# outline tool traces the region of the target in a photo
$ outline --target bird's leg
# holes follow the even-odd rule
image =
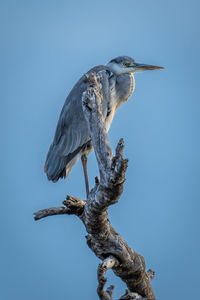
[[[81,154],[81,158],[84,174],[85,181],[86,191],[86,195],[88,199],[89,191],[89,183],[88,179],[87,164],[87,157],[84,153],[82,156]]]

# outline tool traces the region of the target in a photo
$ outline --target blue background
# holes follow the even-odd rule
[[[99,261],[88,248],[84,237],[86,233],[80,221],[75,216],[55,216],[37,222],[33,221],[33,212],[44,207],[60,205],[66,194],[84,198],[85,194],[84,184],[80,160],[67,179],[55,184],[48,182],[43,170],[46,154],[53,137],[59,114],[67,94],[82,74],[95,65],[107,63],[111,59],[120,55],[128,55],[134,57],[138,62],[165,66],[165,70],[140,73],[135,75],[136,89],[134,95],[118,111],[109,133],[110,145],[114,149],[120,137],[125,139],[125,156],[130,159],[123,194],[118,204],[110,208],[109,213],[112,224],[134,249],[145,257],[147,266],[157,272],[152,284],[158,299],[191,299],[199,296],[199,260],[200,248],[199,229],[200,206],[199,202],[200,188],[200,160],[199,121],[200,103],[199,94],[200,82],[199,77],[200,29],[199,12],[200,6],[198,0],[155,1],[139,0],[111,1],[1,1],[0,17],[1,43],[0,93],[1,105],[0,115],[1,141],[1,191],[0,226],[1,239],[0,252],[0,298],[4,300],[31,300],[98,299],[96,292],[97,281],[96,271]],[[124,293],[125,285],[109,271],[108,282],[116,285],[114,300]],[[94,183],[94,176],[98,173],[94,153],[89,156],[89,174],[91,187]]]

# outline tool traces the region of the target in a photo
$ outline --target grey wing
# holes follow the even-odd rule
[[[87,124],[84,115],[82,108],[82,94],[87,88],[88,83],[85,81],[86,77],[84,75],[77,83],[72,90],[66,100],[60,115],[52,145],[50,147],[47,157],[45,165],[45,171],[49,180],[56,181],[61,177],[64,177],[66,173],[65,170],[66,165],[79,153],[86,143],[90,141],[90,136]],[[102,84],[103,100],[102,104],[103,112],[106,116],[107,107],[108,89],[108,75],[105,69],[101,71],[103,71],[102,75],[104,84]],[[99,66],[89,71],[88,73],[101,70],[103,66]]]
[[[89,130],[84,115],[82,108],[82,96],[83,92],[87,90],[87,82],[85,80],[84,75],[75,86],[67,98],[62,110],[59,121],[57,127],[53,143],[58,145],[59,151],[60,154],[65,156],[74,152],[78,148],[82,146],[90,140]],[[106,117],[107,110],[107,106],[109,94],[109,74],[103,69],[102,71],[102,66],[97,66],[88,72],[88,74],[95,71],[97,72],[101,70],[103,79],[102,77],[103,108],[103,113]]]
[[[60,117],[57,127],[54,139],[53,144],[57,145],[58,151],[61,156],[66,156],[74,152],[78,148],[86,143],[90,139],[86,121],[82,110],[82,106],[81,99],[73,99],[73,94],[67,98],[67,102],[65,103],[62,111]]]

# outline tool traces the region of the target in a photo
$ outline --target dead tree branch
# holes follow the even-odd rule
[[[80,217],[83,212],[85,204],[85,201],[78,198],[67,195],[66,200],[63,201],[64,206],[60,207],[53,207],[45,209],[40,210],[34,213],[34,218],[35,220],[39,220],[45,217],[49,216],[62,214],[66,214],[71,215],[69,214],[74,214]]]
[[[108,287],[106,291],[104,291],[104,287],[107,280],[104,276],[107,270],[108,270],[114,267],[115,266],[119,265],[119,264],[118,260],[114,257],[112,256],[110,256],[104,260],[100,265],[99,263],[98,272],[98,280],[99,284],[97,290],[99,297],[102,300],[113,300],[113,294],[114,286],[112,285],[109,287]]]
[[[121,138],[116,148],[115,156],[113,155],[108,140],[107,134],[104,125],[101,107],[102,97],[101,86],[107,78],[103,72],[89,74],[87,91],[83,92],[82,101],[83,109],[88,125],[98,165],[100,176],[100,182],[97,178],[95,186],[90,192],[87,201],[68,196],[62,207],[55,207],[41,210],[35,213],[35,221],[47,216],[59,214],[74,214],[81,219],[88,233],[86,237],[88,245],[98,258],[104,261],[99,265],[98,272],[98,295],[101,300],[113,300],[112,296],[114,287],[110,286],[105,292],[104,287],[106,280],[104,276],[107,270],[112,268],[113,272],[118,276],[126,283],[128,290],[119,300],[144,298],[151,300],[156,300],[150,282],[153,278],[154,272],[150,270],[145,272],[145,262],[143,257],[132,249],[126,242],[114,229],[111,225],[108,219],[108,207],[113,204],[117,203],[123,191],[123,184],[125,180],[125,174],[129,160],[123,158],[124,142]]]

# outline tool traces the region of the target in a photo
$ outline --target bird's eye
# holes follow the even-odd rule
[[[127,62],[125,62],[123,63],[125,67],[128,67],[129,65],[129,63]]]

